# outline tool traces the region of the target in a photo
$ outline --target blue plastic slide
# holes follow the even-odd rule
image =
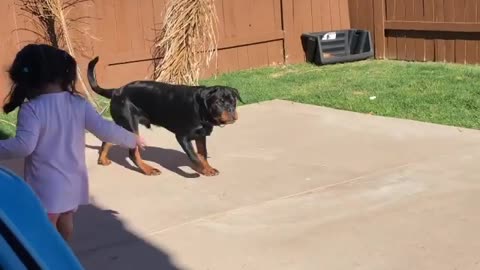
[[[53,270],[78,270],[83,269],[79,262],[68,245],[51,224],[39,200],[27,184],[20,177],[7,170],[0,168],[0,270],[17,270],[30,269]]]

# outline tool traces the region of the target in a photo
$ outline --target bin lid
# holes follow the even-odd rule
[[[26,182],[15,174],[4,168],[0,168],[0,269],[36,269],[49,270],[64,269],[79,270],[83,269],[80,263],[69,246],[63,239],[50,222],[39,200]]]

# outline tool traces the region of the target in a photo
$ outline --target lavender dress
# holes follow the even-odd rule
[[[133,149],[136,145],[135,135],[101,117],[89,103],[84,99],[66,92],[55,93],[42,95],[22,105],[19,111],[16,137],[6,140],[0,141],[0,159],[25,158],[25,179],[31,186],[43,204],[48,213],[55,214],[75,210],[78,206],[89,202],[88,179],[85,156],[85,130],[89,131],[103,141],[109,142]]]

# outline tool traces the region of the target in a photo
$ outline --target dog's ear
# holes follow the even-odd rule
[[[204,89],[203,89],[201,93],[201,97],[203,98],[204,102],[207,102],[211,97],[215,96],[218,92],[218,88],[216,87],[208,87]]]
[[[207,92],[207,98],[209,98],[217,94],[219,90],[218,87],[212,87],[208,89]]]
[[[230,90],[233,94],[241,103],[245,104],[245,103],[242,99],[239,92],[236,88],[229,88]]]
[[[199,104],[200,104],[206,108],[208,108],[208,102],[211,98],[213,96],[218,92],[218,89],[213,87],[205,87],[200,89],[198,96],[198,100]]]

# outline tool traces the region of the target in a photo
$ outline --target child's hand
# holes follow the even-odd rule
[[[145,139],[142,137],[138,135],[136,135],[136,141],[137,147],[138,147],[143,150],[144,150],[144,149],[146,145]]]

